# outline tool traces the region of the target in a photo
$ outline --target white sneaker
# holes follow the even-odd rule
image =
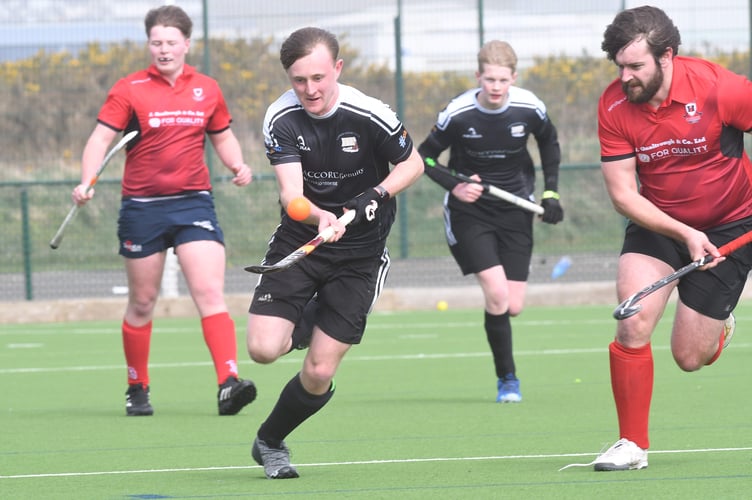
[[[728,346],[734,334],[735,330],[735,318],[733,314],[734,313],[730,313],[727,319],[725,320],[723,330],[724,339],[723,346],[724,350]]]
[[[607,471],[636,470],[648,467],[647,451],[639,447],[633,442],[626,439],[622,438],[599,456],[596,459],[593,463],[595,471]]]

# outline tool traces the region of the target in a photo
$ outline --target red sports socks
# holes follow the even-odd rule
[[[609,345],[611,380],[612,388],[617,412],[620,434],[620,438],[625,438],[633,442],[642,449],[649,449],[648,427],[650,406],[652,397],[654,378],[654,371],[652,351],[650,344],[637,348],[628,348],[614,341]]]
[[[149,383],[148,365],[152,327],[151,321],[142,326],[138,327],[132,326],[123,319],[122,328],[122,338],[125,356],[128,372],[128,384],[131,385],[141,383],[146,387]]]
[[[227,380],[229,376],[238,377],[237,358],[237,345],[234,322],[227,311],[202,318],[201,323],[205,342],[212,356],[219,386]]]

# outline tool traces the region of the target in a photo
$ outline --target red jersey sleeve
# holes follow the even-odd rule
[[[722,72],[719,81],[719,107],[722,119],[727,124],[737,129],[744,131],[748,131],[752,130],[752,83],[746,77],[730,72]]]
[[[626,97],[621,88],[620,80],[616,79],[609,85],[600,98],[598,108],[598,133],[601,150],[601,161],[612,161],[631,157],[635,155],[635,150],[629,139],[629,135],[624,132],[623,125],[619,119],[619,115],[612,112],[617,108],[628,104]]]
[[[130,83],[128,79],[122,78],[116,82],[110,90],[104,103],[98,115],[98,121],[118,131],[122,130],[126,127],[129,120],[133,114],[133,109],[129,97],[129,91]]]

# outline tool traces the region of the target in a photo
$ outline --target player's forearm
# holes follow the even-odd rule
[[[379,184],[388,192],[391,197],[406,189],[418,180],[423,173],[423,160],[417,151],[414,147],[409,157],[395,166],[387,177]]]
[[[209,136],[213,146],[217,154],[224,166],[234,172],[234,167],[240,165],[244,165],[243,154],[239,142],[235,136],[229,129],[219,134]]]

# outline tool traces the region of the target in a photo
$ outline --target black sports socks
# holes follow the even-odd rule
[[[271,447],[278,448],[281,442],[299,425],[326,405],[334,394],[334,383],[324,395],[314,395],[307,392],[301,383],[299,374],[296,374],[283,389],[275,406],[264,423],[260,427],[258,431],[258,437]]]
[[[485,312],[485,322],[484,324],[489,345],[492,351],[497,378],[501,379],[510,374],[515,374],[515,366],[512,345],[512,333],[509,312],[499,315],[495,315]]]

